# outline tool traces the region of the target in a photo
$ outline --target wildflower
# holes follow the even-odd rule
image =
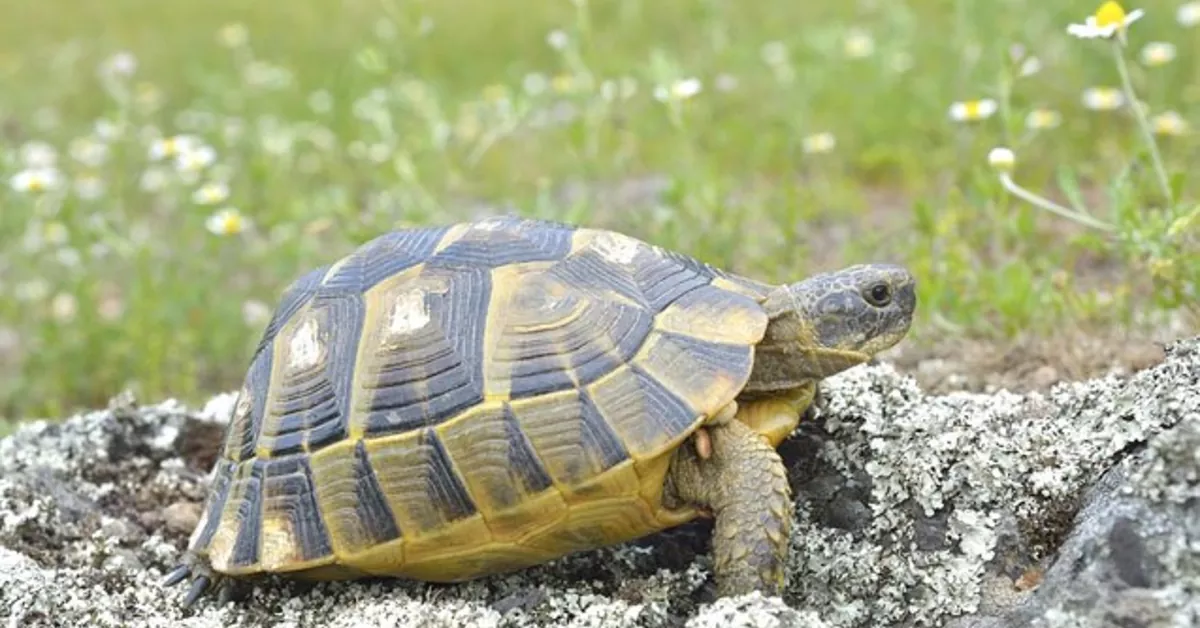
[[[1107,110],[1114,110],[1124,106],[1126,100],[1125,96],[1120,90],[1110,87],[1091,87],[1083,91],[1082,98],[1082,102],[1085,107],[1089,109],[1098,111]]]
[[[547,43],[552,49],[560,51],[566,49],[570,42],[570,38],[564,31],[556,29],[547,34],[546,39]]]
[[[32,168],[24,170],[11,177],[10,184],[13,190],[22,193],[40,193],[58,187],[61,181],[61,177],[58,171],[52,167],[44,167],[42,168]]]
[[[67,323],[74,319],[78,309],[78,304],[76,298],[72,295],[68,293],[59,293],[51,300],[50,307],[52,317],[59,323]]]
[[[1177,21],[1181,26],[1188,27],[1192,27],[1200,25],[1200,2],[1188,2],[1178,7],[1176,15]]]
[[[772,66],[776,66],[788,63],[788,51],[787,46],[782,42],[776,41],[764,43],[760,50],[760,55],[765,64]]]
[[[103,196],[105,189],[105,184],[102,178],[96,174],[88,172],[75,177],[73,184],[75,193],[80,199],[87,200],[94,200]]]
[[[69,241],[69,232],[66,226],[62,222],[56,221],[48,222],[43,228],[42,233],[45,243],[54,246],[61,246],[65,244]]]
[[[982,99],[968,101],[956,102],[952,104],[949,110],[949,114],[952,119],[959,122],[966,122],[983,120],[989,118],[997,112],[998,106],[995,100],[989,99]]]
[[[867,32],[857,29],[853,29],[848,33],[843,42],[843,51],[846,56],[853,59],[864,58],[872,55],[875,47],[873,38]]]
[[[695,78],[687,78],[689,79],[678,80],[667,86],[657,86],[654,91],[654,98],[662,102],[675,101],[680,101],[688,99],[694,96],[700,92],[702,88],[702,84],[700,80]]]
[[[322,89],[313,92],[309,94],[307,101],[309,107],[314,113],[321,114],[329,113],[333,107],[333,98],[329,91]]]
[[[177,135],[170,137],[157,140],[152,143],[149,152],[149,159],[157,161],[176,157],[185,152],[193,149],[200,144],[198,138],[188,135]]]
[[[266,304],[257,300],[247,300],[242,305],[242,314],[243,320],[247,326],[254,327],[258,327],[266,323],[270,318],[272,313],[270,307]]]
[[[249,36],[247,27],[241,23],[230,23],[221,27],[217,33],[217,41],[223,46],[231,49],[240,48],[246,45]]]
[[[559,74],[552,79],[551,84],[554,91],[561,94],[569,93],[575,90],[575,78],[569,74]]]
[[[1027,77],[1039,73],[1043,67],[1042,63],[1038,57],[1034,56],[1029,57],[1024,59],[1018,70],[1018,77]]]
[[[73,140],[69,143],[68,151],[73,159],[83,165],[94,168],[103,164],[107,159],[109,152],[107,145],[90,137],[81,137]]]
[[[93,126],[93,132],[97,138],[103,141],[112,141],[117,139],[122,135],[124,130],[123,125],[107,119],[102,118],[96,120]]]
[[[913,68],[914,64],[913,56],[909,53],[905,51],[896,51],[890,55],[888,64],[891,70],[898,74],[904,74]]]
[[[216,235],[228,236],[240,234],[248,227],[248,221],[236,208],[224,208],[210,215],[206,222],[206,226],[209,231]]]
[[[139,186],[141,190],[148,193],[152,193],[160,191],[166,187],[168,180],[168,176],[167,172],[164,168],[152,166],[143,172],[139,180]]]
[[[75,248],[64,247],[56,251],[55,257],[59,264],[67,268],[78,268],[82,261],[80,253]]]
[[[735,90],[738,86],[739,82],[737,77],[727,73],[722,73],[717,76],[714,81],[714,85],[717,90],[723,92],[729,92]]]
[[[833,150],[836,145],[836,139],[832,133],[826,132],[823,132],[810,135],[802,139],[802,149],[805,154],[820,154],[827,153]]]
[[[1012,150],[1005,147],[996,147],[991,150],[988,155],[988,162],[990,166],[998,171],[1006,173],[1012,171],[1015,166],[1015,155]]]
[[[211,166],[216,161],[216,152],[211,146],[205,145],[199,145],[183,151],[176,157],[175,164],[178,171],[183,172],[197,173]]]
[[[1174,111],[1167,111],[1152,118],[1151,125],[1155,133],[1159,135],[1170,136],[1178,136],[1186,134],[1189,129],[1187,121],[1178,113]]]
[[[123,314],[125,309],[124,303],[119,296],[112,295],[108,295],[101,298],[97,306],[97,315],[104,321],[111,322],[120,318]]]
[[[1176,58],[1176,47],[1172,44],[1168,42],[1153,42],[1146,44],[1141,51],[1141,60],[1143,64],[1149,67],[1154,67],[1164,65],[1172,61]]]
[[[1094,15],[1088,16],[1084,24],[1070,24],[1067,29],[1068,33],[1077,37],[1086,39],[1095,38],[1110,38],[1115,34],[1124,42],[1124,33],[1128,26],[1143,16],[1144,11],[1140,9],[1127,13],[1119,3],[1111,0],[1102,5]]]
[[[530,73],[525,75],[522,81],[522,88],[525,93],[530,96],[537,96],[545,92],[548,87],[549,83],[545,75],[538,73]]]
[[[255,60],[247,64],[243,70],[243,82],[252,87],[273,90],[283,89],[291,85],[293,78],[292,72],[282,67],[259,60]]]
[[[14,285],[14,295],[18,301],[27,302],[41,301],[49,294],[49,286],[44,280],[38,279],[27,281]]]
[[[1061,114],[1056,111],[1048,109],[1034,109],[1027,114],[1025,121],[1026,127],[1032,130],[1043,130],[1055,128],[1061,124],[1062,118]]]
[[[106,76],[128,77],[133,75],[136,71],[137,67],[137,59],[131,52],[123,51],[113,55],[101,63],[99,70],[101,75]]]
[[[193,192],[192,199],[196,204],[205,205],[214,205],[225,201],[229,196],[229,190],[228,185],[222,182],[217,181],[207,183],[202,186]]]
[[[40,141],[29,141],[22,145],[20,152],[20,158],[22,163],[29,168],[53,168],[57,163],[57,151],[50,144]]]

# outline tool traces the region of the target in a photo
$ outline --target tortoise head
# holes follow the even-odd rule
[[[900,266],[888,264],[863,264],[816,275],[802,281],[777,288],[771,292],[764,303],[770,322],[763,339],[756,351],[754,371],[745,390],[750,393],[776,391],[799,387],[868,361],[875,354],[897,344],[908,333],[916,306],[915,279],[909,271]]]

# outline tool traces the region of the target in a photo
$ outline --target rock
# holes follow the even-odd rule
[[[634,543],[575,555],[528,570],[452,586],[384,579],[313,584],[273,577],[254,582],[240,599],[220,608],[211,598],[187,613],[178,607],[183,588],[163,589],[159,583],[185,546],[233,398],[223,395],[196,412],[173,402],[140,407],[124,396],[109,407],[54,423],[33,421],[0,444],[0,626],[303,626],[416,625],[427,626],[782,627],[951,626],[955,628],[1006,628],[1020,626],[1200,626],[1200,338],[1169,346],[1165,361],[1131,376],[1058,383],[1046,392],[930,395],[886,363],[855,368],[826,382],[823,409],[780,447],[797,500],[788,585],[783,598],[714,598],[708,552],[709,521],[696,522]]]

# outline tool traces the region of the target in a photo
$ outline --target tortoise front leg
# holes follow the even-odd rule
[[[790,492],[782,460],[767,440],[739,420],[710,426],[711,456],[702,460],[692,447],[679,447],[668,475],[668,493],[676,499],[711,510],[715,519],[713,540],[714,572],[719,596],[734,596],[757,590],[766,595],[780,595],[783,589],[792,511]]]

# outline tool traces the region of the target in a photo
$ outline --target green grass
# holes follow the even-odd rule
[[[601,2],[314,2],[280,6],[219,0],[193,4],[121,0],[87,3],[0,1],[0,172],[6,181],[26,169],[21,148],[36,140],[56,147],[62,188],[35,195],[4,186],[0,201],[0,417],[54,416],[98,404],[127,386],[147,398],[174,396],[191,401],[238,386],[251,349],[281,289],[307,268],[332,261],[379,232],[401,225],[446,223],[487,211],[508,211],[615,228],[758,278],[780,282],[843,264],[871,260],[901,261],[919,274],[921,311],[913,342],[952,333],[1003,337],[1025,329],[1045,334],[1067,325],[1131,325],[1146,315],[1196,303],[1200,282],[1200,222],[1196,202],[1196,134],[1158,138],[1175,197],[1166,204],[1131,110],[1088,111],[1079,98],[1087,86],[1120,84],[1107,42],[1075,40],[1064,29],[1097,8],[1083,2],[855,2],[612,0]],[[1169,110],[1200,123],[1200,30],[1175,23],[1175,2],[1156,2],[1129,31],[1133,84],[1153,115]],[[190,181],[171,173],[162,191],[140,189],[154,135],[194,134],[216,149],[217,162]],[[1105,233],[1053,215],[1006,194],[985,156],[996,144],[1017,150],[1017,183],[1066,204],[1078,200],[1117,229]],[[82,166],[68,154],[72,140],[92,135],[97,118],[125,125],[102,164]],[[240,235],[216,236],[205,228],[210,214],[224,206],[236,207],[253,225]],[[951,102],[995,98],[1001,111],[986,120],[965,124],[948,118]],[[653,98],[654,88],[689,76],[702,80],[701,93],[669,107]],[[1177,59],[1153,69],[1136,62],[1143,44],[1157,40],[1176,44]],[[135,75],[101,81],[96,69],[122,49],[139,61]],[[196,205],[192,191],[211,180],[227,180],[231,196],[216,206]],[[1060,111],[1061,127],[1029,133],[1024,116],[1036,106]],[[1015,79],[1014,43],[1042,61],[1040,73]],[[216,35],[229,22],[246,25],[249,44],[230,49]],[[870,34],[874,49],[861,58],[846,57],[845,42],[855,31]],[[807,154],[803,138],[827,131],[837,139],[832,152]],[[81,178],[105,183],[98,198],[80,199],[74,185]],[[547,34],[559,28],[572,43],[562,52],[547,45]],[[546,92],[529,93],[530,74],[545,77]],[[278,85],[256,84],[255,74],[276,77]]]

